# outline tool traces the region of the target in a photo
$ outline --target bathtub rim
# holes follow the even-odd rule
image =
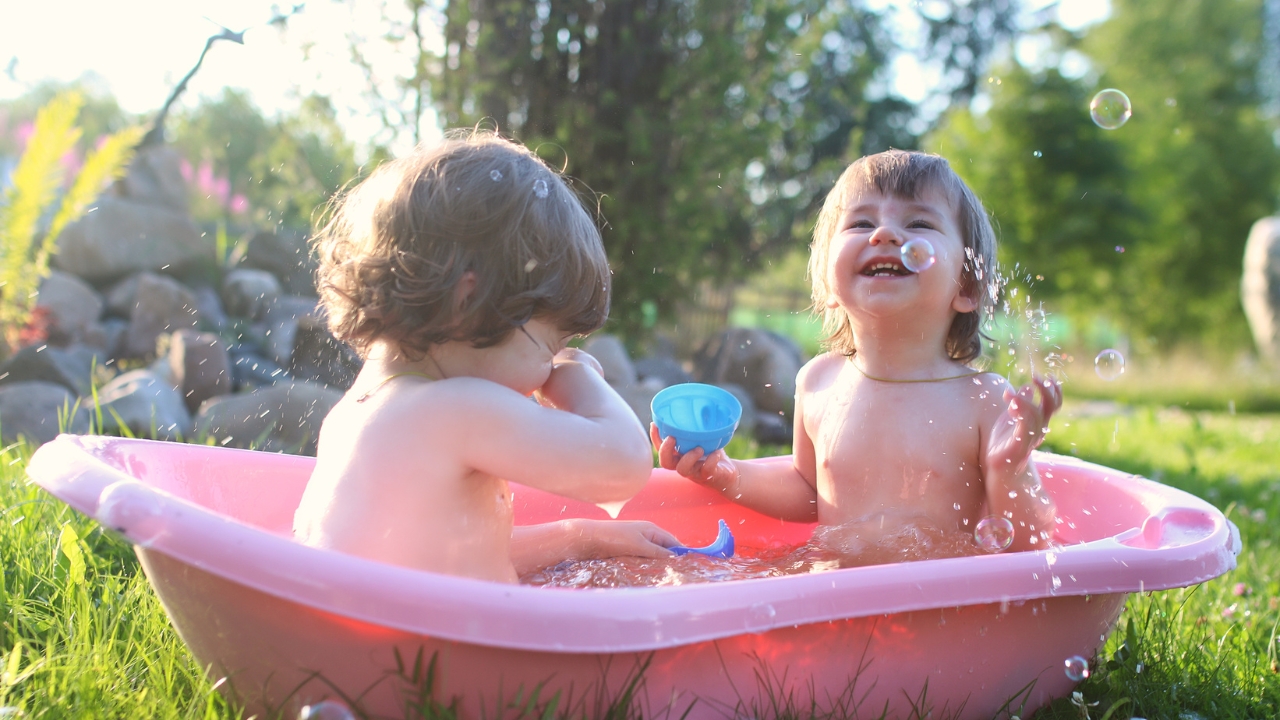
[[[307,546],[232,519],[141,482],[97,457],[93,451],[108,448],[149,450],[182,448],[197,452],[248,453],[252,451],[131,439],[61,435],[35,453],[27,472],[36,483],[85,514],[96,518],[101,491],[116,483],[127,482],[129,494],[160,514],[167,526],[182,525],[184,533],[163,533],[146,545],[149,549],[260,591],[316,609],[399,630],[463,642],[526,650],[593,653],[644,652],[783,627],[850,618],[962,606],[1022,602],[1062,595],[1098,595],[1167,589],[1200,583],[1234,569],[1240,548],[1239,530],[1212,505],[1183,491],[1075,458],[1038,452],[1037,461],[1056,468],[1076,468],[1102,474],[1106,482],[1133,484],[1136,491],[1168,501],[1151,514],[1191,511],[1212,521],[1212,531],[1192,542],[1153,550],[1141,547],[1142,528],[1132,528],[1113,536],[1053,550],[853,568],[815,574],[674,587],[585,590],[554,589],[502,584],[408,569]],[[338,586],[330,580],[334,575],[348,579]]]

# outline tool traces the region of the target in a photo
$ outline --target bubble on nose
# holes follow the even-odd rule
[[[1074,682],[1079,682],[1089,677],[1090,673],[1088,662],[1083,657],[1076,655],[1068,658],[1064,660],[1064,670],[1067,677]]]
[[[936,259],[934,248],[928,241],[922,238],[913,238],[905,243],[901,249],[903,265],[912,272],[919,273],[929,268],[935,263]]]
[[[996,516],[986,516],[979,521],[975,527],[974,536],[979,548],[988,553],[998,553],[1008,548],[1012,543],[1014,535],[1014,529],[1012,523],[1007,519]]]
[[[1093,98],[1090,104],[1090,114],[1094,123],[1101,128],[1109,130],[1117,129],[1125,124],[1132,115],[1132,107],[1128,96],[1118,89],[1108,88],[1097,93]]]
[[[1103,381],[1113,381],[1120,377],[1125,371],[1125,357],[1116,349],[1105,349],[1098,354],[1095,359],[1095,372]]]

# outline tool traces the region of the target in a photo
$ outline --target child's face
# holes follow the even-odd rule
[[[841,307],[854,319],[861,317],[885,317],[908,311],[916,318],[921,313],[933,315],[948,325],[956,313],[970,312],[976,308],[976,302],[963,294],[964,243],[953,209],[943,194],[931,189],[914,199],[886,196],[873,192],[855,196],[846,209],[830,246],[827,267],[827,280],[831,293],[829,307]],[[936,259],[932,266],[917,273],[907,269],[902,261],[901,247],[913,238],[923,238],[933,247]]]
[[[473,374],[511,388],[524,395],[530,395],[545,384],[550,375],[554,356],[565,347],[572,336],[550,323],[534,318],[513,332],[501,343],[477,355],[477,365]]]

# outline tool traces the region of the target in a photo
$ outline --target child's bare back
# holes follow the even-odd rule
[[[652,461],[642,428],[627,404],[605,383],[598,363],[586,353],[566,347],[571,339],[601,327],[608,311],[610,273],[596,224],[562,178],[528,150],[490,134],[474,134],[387,164],[354,190],[319,237],[319,286],[331,330],[366,359],[354,385],[326,418],[321,430],[316,466],[295,516],[295,535],[307,544],[409,567],[488,580],[514,582],[520,574],[565,560],[620,555],[664,556],[677,539],[649,523],[574,520],[513,528],[510,481],[594,503],[629,499],[647,481]]]

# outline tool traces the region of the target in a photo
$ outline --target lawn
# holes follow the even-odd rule
[[[1071,402],[1053,422],[1049,448],[1155,478],[1211,500],[1239,526],[1245,544],[1238,569],[1223,578],[1191,588],[1132,596],[1117,629],[1075,699],[1062,699],[1037,718],[1163,718],[1174,720],[1280,717],[1280,676],[1277,664],[1280,582],[1280,534],[1273,519],[1280,517],[1280,415],[1180,410],[1151,405],[1132,407],[1097,400]],[[237,718],[205,678],[169,625],[127,545],[25,481],[26,448],[9,447],[0,454],[0,605],[5,617],[0,629],[0,707],[20,708],[26,718]]]

